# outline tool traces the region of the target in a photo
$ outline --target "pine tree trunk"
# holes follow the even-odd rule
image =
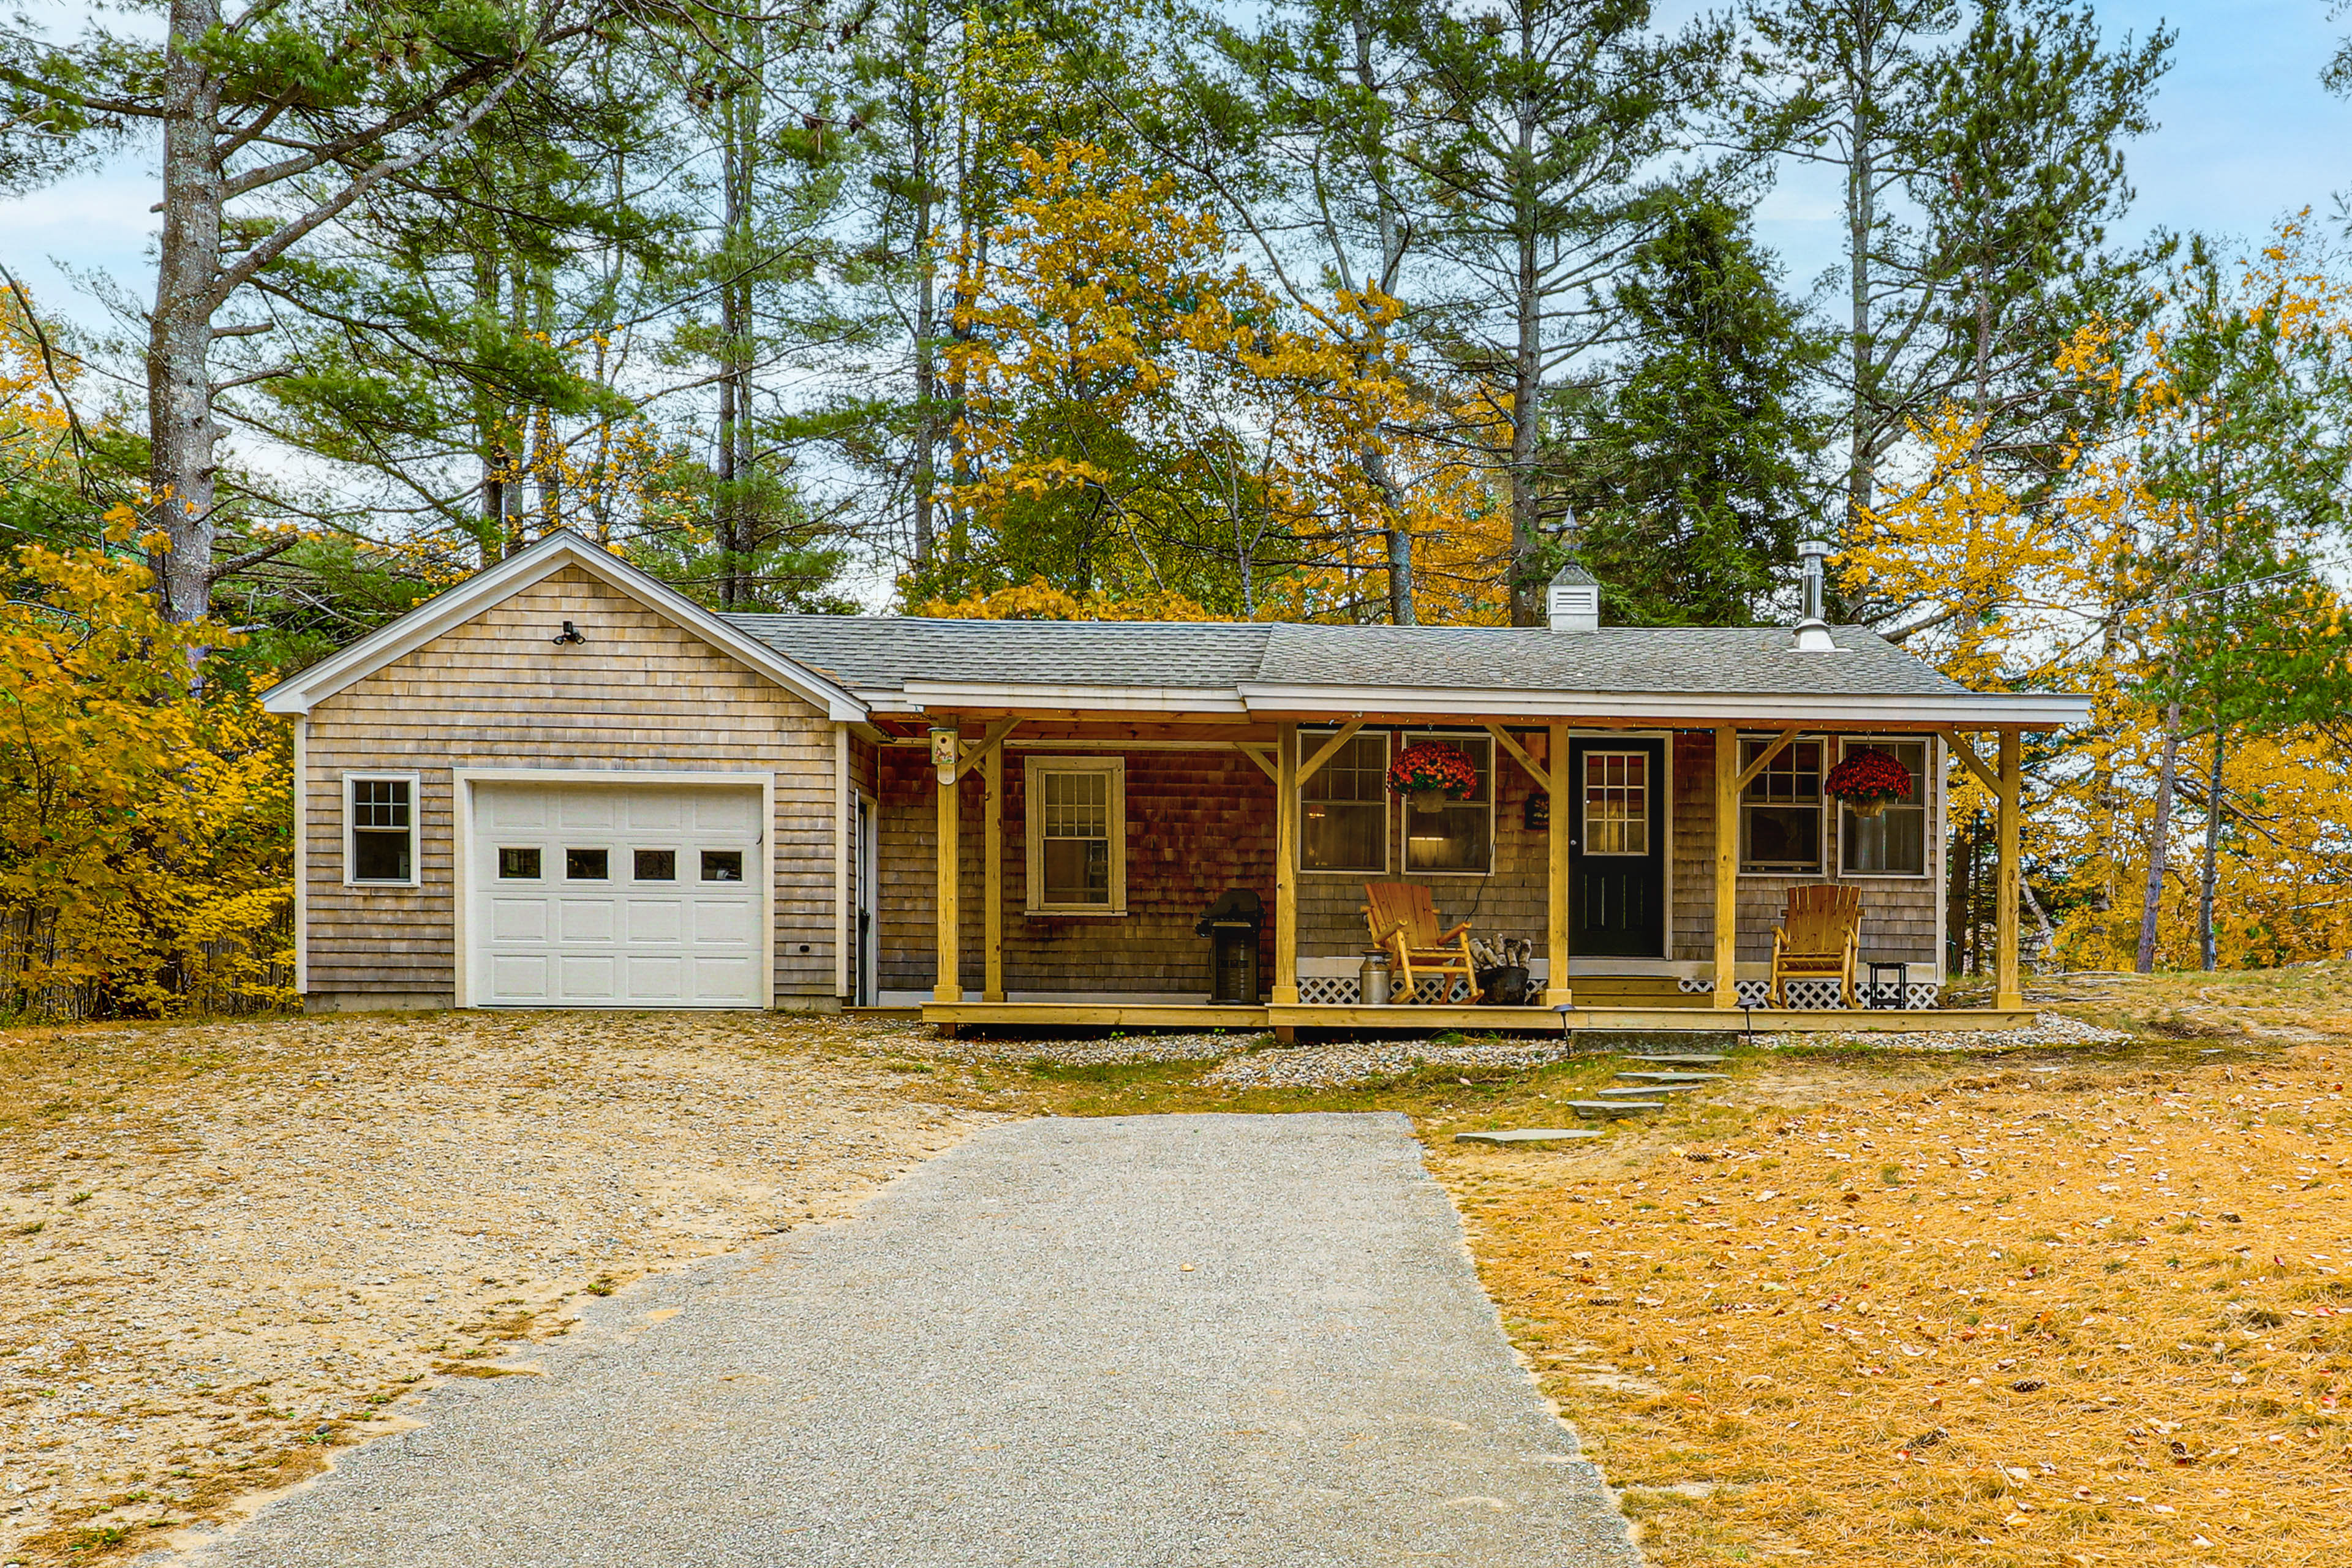
[[[1508,591],[1511,625],[1527,627],[1539,624],[1540,595],[1535,580],[1539,535],[1536,471],[1541,383],[1540,339],[1543,306],[1534,193],[1523,184],[1514,194],[1514,223],[1517,237],[1517,268],[1514,299],[1517,331],[1511,391],[1512,431],[1509,470],[1511,531]],[[1517,121],[1517,147],[1522,170],[1532,166],[1538,122],[1532,111],[1523,108]],[[1523,63],[1533,50],[1532,21],[1522,12],[1519,47]]]
[[[168,537],[168,553],[158,573],[163,613],[174,621],[197,621],[208,613],[215,543],[218,426],[213,418],[209,363],[226,190],[218,153],[219,81],[197,58],[202,42],[219,21],[218,0],[171,0],[164,82],[162,225],[158,241],[158,274],[146,355],[153,525]]]
[[[1856,39],[1857,57],[1853,77],[1860,85],[1853,106],[1852,157],[1848,171],[1850,305],[1849,352],[1851,381],[1848,492],[1849,527],[1858,531],[1874,506],[1874,444],[1871,416],[1874,401],[1874,359],[1872,310],[1872,239],[1875,226],[1874,157],[1875,111],[1872,36],[1864,29]]]
[[[2202,971],[2212,972],[2218,967],[2218,953],[2215,921],[2219,842],[2224,805],[2223,784],[2227,726],[2217,719],[2214,725],[2207,788],[2207,815],[2200,870],[2199,916],[2200,961]]]
[[[2173,802],[2179,741],[2180,707],[2177,701],[2168,707],[2165,722],[2165,735],[2150,831],[2148,865],[2136,964],[2137,973],[2153,973],[2158,948],[2158,921],[2168,855],[2169,822]]]
[[[1359,455],[1365,476],[1381,494],[1390,513],[1384,539],[1390,619],[1395,625],[1416,624],[1412,535],[1403,523],[1405,498],[1394,481],[1382,453],[1368,444]],[[1402,260],[1402,233],[1382,147],[1376,137],[1368,147],[1367,170],[1373,187],[1381,271],[1376,284],[1383,293],[1391,293],[1397,286]],[[1357,84],[1369,101],[1379,89],[1372,52],[1372,22],[1367,6],[1360,3],[1350,13]],[[1375,328],[1370,350],[1376,354],[1385,345],[1386,329]]]

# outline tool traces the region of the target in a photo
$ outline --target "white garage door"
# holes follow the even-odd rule
[[[521,1006],[741,1007],[766,1004],[760,922],[765,862],[758,789],[645,784],[545,784],[481,782],[473,785],[471,984],[480,1005]]]

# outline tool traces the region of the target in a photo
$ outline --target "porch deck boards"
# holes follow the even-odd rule
[[[1561,1014],[1541,1008],[1471,1005],[1123,1005],[1087,1002],[925,1003],[920,1017],[930,1025],[1058,1027],[1147,1027],[1185,1029],[1364,1029],[1557,1034],[1562,1030]],[[1997,1030],[2026,1027],[2036,1020],[2032,1011],[1987,1009],[1868,1010],[1717,1009],[1701,1006],[1642,1007],[1580,1005],[1568,1016],[1568,1030],[1692,1033],[1750,1032],[1894,1033]]]

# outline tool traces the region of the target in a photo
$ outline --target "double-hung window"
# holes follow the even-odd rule
[[[1126,911],[1124,759],[1116,757],[1031,757],[1024,760],[1027,912],[1034,914],[1123,915]]]
[[[1408,872],[1485,875],[1493,870],[1494,819],[1493,742],[1490,737],[1445,733],[1406,736],[1407,744],[1433,742],[1451,747],[1464,755],[1475,770],[1476,783],[1469,796],[1424,812],[1408,802],[1404,812],[1405,868]]]
[[[354,774],[344,777],[345,879],[347,885],[417,886],[417,775],[389,775]]]
[[[1822,783],[1824,743],[1817,739],[1799,739],[1783,747],[1747,785],[1740,798],[1741,871],[1759,874],[1818,875],[1822,869]],[[1775,743],[1769,739],[1745,739],[1740,743],[1741,769],[1743,773]]]
[[[1343,744],[1316,773],[1300,784],[1299,868],[1308,871],[1384,873],[1387,869],[1389,809],[1385,778],[1390,758],[1387,732],[1359,733]],[[1330,731],[1299,731],[1297,762],[1302,764],[1331,742]]]
[[[1927,763],[1929,743],[1923,740],[1882,740],[1851,739],[1842,742],[1843,757],[1871,749],[1893,757],[1909,772],[1912,791],[1906,801],[1885,803],[1878,816],[1864,817],[1842,805],[1840,836],[1842,872],[1849,875],[1924,877],[1927,872],[1927,854],[1928,806]]]

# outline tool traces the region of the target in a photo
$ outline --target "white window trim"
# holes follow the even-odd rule
[[[1483,804],[1487,820],[1488,861],[1485,869],[1438,870],[1415,868],[1410,865],[1410,826],[1412,814],[1408,804],[1393,813],[1398,823],[1399,861],[1403,875],[1417,878],[1482,878],[1494,876],[1497,855],[1496,809],[1499,766],[1495,744],[1490,734],[1443,731],[1405,731],[1401,738],[1405,748],[1427,740],[1452,743],[1484,742],[1487,758],[1483,795],[1480,802],[1454,802],[1452,807]]]
[[[422,811],[421,774],[414,772],[344,772],[340,782],[342,826],[342,882],[346,888],[365,889],[412,889],[422,886],[421,827]],[[355,826],[352,795],[354,783],[404,782],[409,785],[409,822],[408,826],[410,877],[405,879],[357,879],[354,875]]]
[[[1851,809],[1841,800],[1837,818],[1837,880],[1933,881],[1937,858],[1935,829],[1937,823],[1935,769],[1938,760],[1935,738],[1915,734],[1877,735],[1843,735],[1836,737],[1839,760],[1843,761],[1852,749],[1903,743],[1921,744],[1923,751],[1921,786],[1927,797],[1912,805],[1925,813],[1923,823],[1923,868],[1919,872],[1856,871],[1844,868],[1843,857]]]
[[[1058,918],[1118,918],[1127,915],[1127,850],[1125,761],[1123,756],[1027,755],[1024,757],[1024,829],[1025,850],[1024,914]],[[1043,902],[1039,897],[1043,885],[1043,826],[1041,777],[1049,773],[1092,773],[1108,775],[1109,901],[1108,905]]]
[[[1835,879],[1834,868],[1841,850],[1832,842],[1831,834],[1834,823],[1825,809],[1826,795],[1817,800],[1814,809],[1822,823],[1817,836],[1821,857],[1811,868],[1751,868],[1748,862],[1746,824],[1748,803],[1744,791],[1735,804],[1738,815],[1737,819],[1738,874],[1742,878]],[[1824,733],[1800,732],[1791,740],[1790,747],[1809,742],[1818,742],[1822,747],[1821,774],[1824,781],[1829,768],[1828,753],[1836,737]],[[1760,734],[1742,732],[1736,737],[1744,752],[1745,743],[1753,741],[1768,745],[1779,738],[1777,731]],[[1741,771],[1747,766],[1743,756]]]
[[[1360,880],[1364,878],[1389,876],[1397,813],[1393,808],[1393,797],[1387,793],[1384,774],[1393,760],[1395,732],[1382,728],[1376,736],[1381,742],[1383,784],[1379,806],[1382,814],[1381,864],[1377,869],[1314,868],[1305,866],[1305,780],[1295,786],[1298,798],[1293,802],[1297,816],[1297,873],[1301,876]],[[1339,733],[1339,725],[1311,730],[1302,727],[1297,733],[1298,752],[1293,767],[1300,766],[1318,750]],[[1375,732],[1362,730],[1353,739],[1361,740]]]

